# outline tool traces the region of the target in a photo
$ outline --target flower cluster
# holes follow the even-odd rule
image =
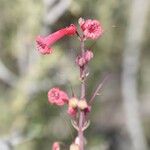
[[[91,111],[91,104],[100,87],[99,85],[98,88],[93,95],[92,98],[87,101],[86,96],[85,79],[87,76],[86,72],[86,68],[88,64],[93,57],[94,55],[92,51],[87,48],[85,48],[84,43],[87,39],[95,40],[102,36],[103,32],[104,32],[100,23],[98,20],[94,20],[90,19],[85,20],[81,17],[78,22],[80,27],[80,30],[78,31],[76,26],[72,23],[71,25],[61,29],[45,37],[41,36],[37,36],[36,41],[36,45],[39,52],[44,55],[47,54],[51,54],[53,51],[52,46],[59,40],[65,36],[77,35],[79,38],[81,45],[81,51],[79,55],[77,55],[75,62],[79,68],[80,73],[81,85],[81,94],[80,98],[74,96],[75,94],[71,97],[69,97],[67,93],[57,87],[51,88],[48,92],[48,102],[53,105],[62,106],[66,104],[68,108],[67,112],[71,118],[73,122],[72,123],[73,127],[78,131],[78,135],[76,139],[75,138],[75,142],[70,145],[70,150],[84,150],[84,140],[83,131],[89,126],[89,122],[87,114]],[[60,150],[60,144],[59,142],[55,142],[52,146],[52,150]]]
[[[80,110],[86,112],[84,113],[90,112],[90,106],[88,105],[86,100],[79,100],[75,97],[71,97],[69,100],[67,93],[63,91],[56,87],[51,89],[50,89],[48,93],[48,100],[50,104],[53,104],[59,106],[64,106],[62,105],[67,104],[68,106],[68,108],[67,113],[72,117],[76,116],[76,115],[78,111],[79,108]]]

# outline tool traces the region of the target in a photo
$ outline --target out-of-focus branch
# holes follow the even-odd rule
[[[13,150],[13,148],[9,142],[10,141],[0,139],[0,149],[3,150]]]
[[[0,59],[0,79],[4,82],[11,86],[14,86],[15,83],[17,78],[4,64]]]
[[[68,9],[71,2],[71,0],[60,0],[59,3],[55,4],[52,8],[48,10],[47,14],[45,15],[44,22],[45,24],[50,25],[54,24],[60,17],[60,15],[61,17],[63,13],[64,15],[64,12]]]
[[[56,1],[57,0],[43,0],[44,4],[47,8],[52,6]]]
[[[149,0],[133,0],[132,3],[131,8],[131,12],[128,29],[127,30],[125,48],[123,54],[123,60],[122,69],[123,67],[122,76],[122,86],[123,104],[125,112],[126,118],[126,124],[129,135],[131,139],[131,150],[147,150],[147,146],[146,141],[142,128],[140,115],[139,110],[138,93],[137,76],[139,69],[139,64],[140,60],[139,60],[141,52],[141,44],[143,37],[144,30],[148,8],[148,6]]]
[[[14,148],[15,146],[29,141],[35,138],[36,137],[29,137],[31,138],[27,137],[23,137],[25,136],[21,133],[19,132],[15,133],[17,132],[12,132],[12,134],[0,139],[0,150],[14,150]]]

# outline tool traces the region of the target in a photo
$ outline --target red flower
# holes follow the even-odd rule
[[[79,21],[78,21],[81,28],[83,32],[84,38],[85,39],[89,38],[94,40],[95,39],[99,38],[103,33],[103,30],[101,25],[99,21],[97,20],[90,20],[92,19],[85,20],[81,18],[79,18]]]
[[[60,150],[60,146],[58,142],[54,142],[52,146],[52,150]]]
[[[51,88],[53,89],[49,90],[48,95],[48,99],[49,103],[61,106],[65,104],[66,103],[68,103],[68,99],[69,99],[67,95],[64,91],[62,91],[58,88]]]
[[[75,34],[77,30],[75,25],[71,24],[70,26],[59,30],[51,34],[46,37],[39,36],[36,38],[36,42],[37,46],[38,49],[41,54],[48,54],[52,53],[52,49],[51,46],[60,39],[66,35],[73,35]]]

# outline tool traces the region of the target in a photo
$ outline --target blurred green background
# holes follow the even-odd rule
[[[149,49],[150,45],[150,14],[148,0],[143,0],[140,6],[135,4],[142,0],[80,0],[0,0],[0,95],[0,150],[50,150],[53,141],[62,141],[62,149],[67,150],[69,146],[76,136],[76,132],[71,125],[69,117],[66,112],[66,108],[59,108],[48,104],[47,97],[47,91],[54,86],[59,86],[71,95],[71,85],[76,94],[80,96],[80,88],[79,73],[74,61],[76,56],[79,52],[80,43],[76,37],[65,37],[54,45],[54,52],[50,55],[43,56],[38,53],[35,44],[35,37],[38,35],[46,35],[72,23],[77,24],[80,17],[100,20],[105,31],[103,37],[95,42],[90,40],[86,42],[86,48],[92,47],[94,58],[89,65],[89,75],[86,85],[88,100],[98,84],[107,74],[111,74],[109,81],[105,84],[100,96],[97,96],[90,115],[91,121],[91,125],[85,133],[85,136],[87,141],[86,150],[150,150],[150,100],[150,53]],[[143,149],[139,148],[131,148],[134,143],[139,143]],[[124,87],[128,83],[127,88],[131,93],[126,94]],[[126,100],[126,95],[131,99],[131,104]],[[126,64],[128,57],[130,61]],[[136,95],[132,97],[134,91]]]

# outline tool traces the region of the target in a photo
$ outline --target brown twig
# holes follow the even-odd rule
[[[110,77],[110,75],[106,75],[102,81],[103,82],[99,83],[98,87],[97,87],[92,96],[90,100],[89,101],[89,105],[91,105],[93,103],[94,99],[98,94],[100,91],[100,89],[101,91],[104,85],[105,82],[106,84],[106,82]]]

